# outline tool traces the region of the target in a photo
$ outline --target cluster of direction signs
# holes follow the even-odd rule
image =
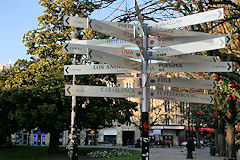
[[[153,63],[148,66],[148,73],[171,72],[232,72],[233,69],[232,62],[216,62],[217,57],[212,56],[192,55],[189,53],[199,52],[224,48],[226,45],[231,43],[231,35],[216,35],[191,31],[180,30],[176,30],[176,28],[223,19],[224,17],[224,11],[222,8],[169,20],[157,23],[147,25],[148,47],[154,49],[148,49],[147,53],[150,60],[156,60],[156,63]],[[68,65],[64,66],[64,75],[109,74],[142,72],[143,64],[138,60],[144,58],[140,51],[143,47],[143,39],[141,35],[143,34],[143,29],[140,25],[114,22],[110,22],[85,18],[65,16],[63,25],[81,28],[87,28],[119,39],[84,40],[72,41],[66,42],[63,47],[63,51],[67,53],[78,54],[87,54],[89,58],[95,61],[104,63],[105,64],[82,65]],[[99,97],[108,97],[125,98],[129,97],[142,98],[142,88],[131,88],[109,87],[97,86],[75,85],[65,85],[65,96],[72,96]],[[217,82],[209,80],[198,80],[175,78],[148,77],[147,84],[151,86],[166,86],[186,88],[213,89],[217,89]],[[180,92],[157,90],[149,90],[149,99],[157,99],[199,103],[213,104],[214,100],[213,95],[186,93],[188,92]]]

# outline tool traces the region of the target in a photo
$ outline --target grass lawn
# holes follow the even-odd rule
[[[0,160],[66,160],[67,158],[67,152],[65,148],[60,148],[60,149],[59,153],[55,154],[49,154],[47,153],[48,147],[39,147],[27,146],[25,147],[18,147],[4,148],[0,148]],[[99,159],[88,157],[85,155],[89,152],[99,150],[105,150],[102,148],[82,148],[81,146],[79,153],[79,159],[89,160],[93,159],[98,160],[139,160],[141,157],[141,153],[139,152],[132,152],[132,156],[124,156],[112,158],[103,158]]]

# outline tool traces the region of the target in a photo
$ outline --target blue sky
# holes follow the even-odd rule
[[[43,7],[38,4],[38,0],[12,0],[10,1],[6,0],[2,0],[0,7],[0,18],[1,22],[0,29],[0,36],[1,34],[0,43],[1,50],[0,53],[0,64],[7,64],[11,60],[13,65],[17,59],[28,58],[30,57],[26,53],[27,49],[22,42],[23,36],[26,33],[30,30],[37,28],[38,22],[37,17],[43,14],[44,7]],[[124,10],[126,6],[133,6],[133,2],[129,0],[125,0],[125,1],[121,0],[116,2],[108,8],[103,11],[105,12],[99,11],[94,11],[90,18],[99,19],[104,19],[110,15],[115,8],[120,6],[120,8]],[[118,13],[114,12],[115,16]],[[112,18],[111,15],[108,20]]]
[[[0,64],[4,64],[4,65],[8,63],[10,59],[14,62],[19,58],[29,58],[26,54],[26,49],[27,49],[22,42],[23,36],[28,31],[33,29],[36,28],[38,23],[37,18],[39,16],[43,13],[43,7],[42,7],[38,4],[38,0],[10,0],[12,1],[3,0],[2,2],[1,0],[0,11],[0,21],[1,19],[0,32],[1,37],[0,40],[0,49],[1,47],[0,56]]]

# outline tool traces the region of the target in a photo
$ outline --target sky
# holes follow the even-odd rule
[[[38,27],[38,22],[37,17],[42,15],[45,8],[39,5],[37,0],[2,0],[0,7],[0,21],[1,19],[0,32],[1,37],[0,40],[0,45],[1,49],[0,54],[0,64],[5,65],[12,61],[11,65],[15,63],[17,59],[27,59],[30,57],[26,53],[27,49],[24,45],[22,41],[23,39],[23,35],[27,33],[30,30],[32,30]],[[98,11],[94,11],[90,18],[102,20],[109,16],[108,20],[112,18],[110,15],[114,11],[116,7],[120,7],[124,9],[126,6],[133,6],[133,2],[129,0],[124,1],[122,0],[117,2],[108,8],[104,12]]]
[[[38,23],[37,17],[41,15],[43,12],[44,7],[42,7],[38,4],[38,0],[13,0],[9,1],[7,0],[3,0],[2,2],[1,0],[0,11],[0,21],[1,19],[0,32],[1,37],[0,40],[0,45],[1,49],[0,54],[0,64],[6,65],[11,59],[12,63],[12,64],[19,58],[29,58],[26,53],[27,48],[26,48],[22,42],[23,36],[26,33],[30,30],[31,30],[37,27]]]

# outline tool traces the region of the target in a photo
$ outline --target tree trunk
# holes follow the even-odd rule
[[[197,146],[196,146],[199,150],[201,148],[200,139],[201,135],[200,137],[199,129],[198,128],[197,135]]]
[[[221,156],[225,156],[226,154],[226,145],[225,134],[225,130],[224,121],[219,119],[218,122],[218,137],[219,141],[218,139],[219,147],[219,155]]]
[[[231,123],[227,122],[227,130],[226,143],[227,157],[230,158],[236,158],[235,142],[235,125]]]
[[[48,151],[48,153],[54,153],[58,152],[59,146],[59,141],[60,133],[58,131],[54,130],[55,131],[50,131],[50,141]]]

